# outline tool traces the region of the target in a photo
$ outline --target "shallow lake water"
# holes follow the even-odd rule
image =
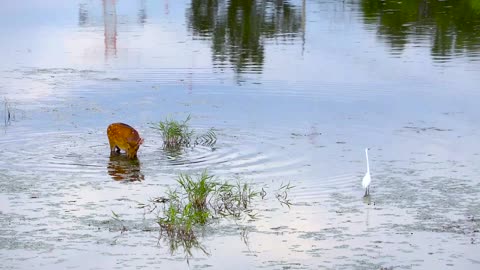
[[[147,0],[125,1],[118,0],[32,1],[5,1],[0,10],[0,120],[0,269],[152,269],[204,269],[480,269],[480,106],[480,7],[477,1],[333,1]],[[179,173],[197,174],[205,170],[223,180],[246,182],[267,192],[265,198],[254,201],[256,220],[219,220],[197,229],[199,244],[188,252],[182,247],[172,250],[167,239],[159,238],[159,228],[153,217],[137,206],[163,194],[174,185]],[[214,147],[198,146],[175,153],[164,151],[160,134],[150,126],[168,117],[185,119],[189,114],[191,127],[200,133],[214,127],[218,139]],[[135,127],[145,140],[138,153],[139,163],[132,164],[120,156],[110,158],[106,129],[110,123],[122,121]],[[365,199],[361,183],[366,167],[364,148],[370,147],[371,195]],[[276,190],[288,182],[294,187],[287,193],[292,205],[288,208],[275,198]],[[113,219],[112,210],[123,222]]]

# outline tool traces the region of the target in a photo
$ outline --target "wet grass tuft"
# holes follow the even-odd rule
[[[187,262],[192,255],[192,247],[208,255],[208,253],[199,241],[197,233],[203,230],[205,226],[223,219],[233,219],[236,223],[240,221],[251,221],[257,219],[257,212],[254,207],[255,202],[263,199],[268,195],[263,186],[257,189],[253,185],[243,182],[238,179],[234,182],[222,181],[204,170],[202,173],[197,175],[181,174],[176,178],[177,185],[167,191],[164,196],[151,199],[147,204],[139,203],[138,207],[143,209],[148,213],[154,213],[156,222],[160,228],[160,239],[163,238],[168,244],[172,254],[176,252],[178,248],[182,248],[185,254]],[[287,195],[294,186],[282,183],[281,187],[272,193],[281,204],[290,207],[292,203]],[[114,215],[114,219],[121,222],[118,216]]]
[[[289,183],[288,184],[284,184],[282,183],[280,187],[275,194],[275,196],[282,206],[284,205],[288,207],[289,209],[292,204],[291,201],[288,196],[290,190],[296,186],[292,186],[289,181]]]
[[[120,224],[120,232],[122,233],[128,230],[126,226],[125,226],[123,221],[118,214],[113,211],[110,212],[112,212],[112,216],[113,220],[114,220]]]
[[[179,148],[183,146],[189,146],[193,135],[193,131],[189,127],[188,123],[191,119],[190,115],[183,121],[179,121],[172,119],[168,119],[168,118],[163,121],[161,121],[157,124],[152,126],[152,128],[159,130],[161,133],[165,149],[166,148]]]
[[[187,195],[189,201],[196,210],[201,211],[207,210],[207,199],[209,195],[216,191],[216,188],[218,184],[214,179],[214,175],[209,175],[205,170],[195,181],[190,175],[184,174],[180,174],[177,181]]]
[[[236,184],[230,184],[226,182],[218,186],[216,195],[212,201],[213,209],[217,215],[224,217],[228,217],[241,218],[243,214],[247,216],[251,219],[254,219],[256,215],[253,209],[251,208],[252,202],[255,199],[261,197],[261,193],[253,189],[251,185],[237,181]]]
[[[167,196],[157,201],[163,202],[164,206],[158,217],[158,223],[162,229],[169,231],[174,230],[191,231],[195,225],[204,225],[211,220],[226,217],[241,218],[243,213],[250,218],[254,218],[253,210],[251,208],[252,200],[260,196],[260,193],[255,191],[249,184],[237,182],[236,184],[231,184],[227,182],[221,182],[213,176],[204,171],[199,175],[195,177],[185,174],[180,174],[177,179],[178,187],[174,190],[168,190]]]
[[[176,251],[178,247],[182,247],[187,257],[191,255],[191,248],[194,247],[208,254],[206,250],[199,243],[195,231],[209,223],[224,218],[231,218],[236,219],[247,218],[254,219],[255,215],[252,204],[255,199],[260,197],[260,192],[255,191],[250,184],[238,181],[234,184],[219,181],[216,177],[205,171],[198,175],[194,176],[186,174],[180,174],[177,178],[177,185],[175,189],[171,189],[167,191],[166,196],[153,199],[149,205],[141,205],[142,208],[148,208],[150,213],[157,209],[156,214],[156,218],[157,222],[160,227],[160,236],[168,241],[172,253]]]
[[[181,121],[176,120],[169,118],[152,125],[152,128],[160,131],[162,137],[164,148],[168,150],[176,150],[180,149],[184,147],[191,147],[193,141],[193,146],[199,145],[210,146],[214,146],[217,140],[216,134],[214,130],[212,129],[209,130],[204,134],[199,135],[194,138],[194,131],[190,127],[188,123],[191,119],[190,114],[185,120]]]

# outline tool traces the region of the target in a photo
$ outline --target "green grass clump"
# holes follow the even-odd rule
[[[250,218],[254,218],[254,214],[251,206],[253,199],[260,196],[259,192],[254,191],[252,187],[246,183],[242,184],[239,182],[233,185],[226,182],[222,183],[216,180],[216,178],[205,171],[196,177],[185,174],[180,174],[177,179],[178,187],[174,190],[170,190],[167,194],[166,198],[161,200],[164,205],[163,210],[159,212],[158,219],[158,223],[162,229],[170,236],[173,234],[188,237],[192,234],[195,225],[204,225],[211,220],[223,217],[241,218],[243,213]]]
[[[244,219],[256,219],[256,214],[253,204],[256,199],[264,199],[266,192],[263,188],[257,191],[252,185],[237,180],[236,183],[222,182],[215,177],[204,170],[201,174],[194,176],[186,174],[181,174],[177,177],[176,181],[178,185],[168,191],[165,196],[153,199],[150,204],[141,204],[139,208],[143,208],[152,213],[156,210],[156,221],[160,227],[160,238],[164,237],[169,244],[172,254],[180,247],[182,246],[187,258],[192,255],[190,249],[194,247],[208,254],[199,242],[195,232],[203,226],[213,221],[223,218],[232,218],[236,220]],[[291,203],[288,197],[288,193],[294,187],[289,184],[283,184],[274,194],[278,201],[283,205],[290,207]]]
[[[182,247],[186,257],[187,263],[192,254],[192,248],[199,249],[208,255],[208,253],[200,243],[193,228],[196,223],[204,224],[208,218],[208,212],[195,210],[191,203],[184,206],[180,205],[178,200],[169,200],[168,205],[163,212],[163,217],[158,218],[158,223],[161,229],[161,235],[167,238],[170,250],[173,255],[178,248]]]
[[[207,210],[207,199],[211,193],[215,191],[218,183],[214,181],[214,176],[210,175],[205,171],[198,177],[197,182],[190,176],[186,174],[182,174],[178,177],[177,181],[183,189],[183,191],[187,194],[189,203],[197,210],[202,211]]]
[[[164,147],[169,148],[178,148],[184,146],[189,146],[193,135],[193,131],[189,129],[188,123],[191,119],[190,115],[183,121],[179,121],[171,119],[167,119],[163,121],[161,121],[156,125],[151,127],[157,129],[161,132],[164,145]]]
[[[176,232],[180,232],[184,235],[188,236],[193,234],[193,226],[196,224],[205,224],[209,216],[209,212],[194,209],[193,203],[189,203],[184,206],[177,205],[177,202],[170,202],[168,206],[164,212],[164,216],[159,218],[158,222],[160,226],[164,229],[169,233]]]
[[[183,147],[188,147],[192,145],[200,145],[211,146],[215,145],[217,139],[215,131],[211,129],[204,134],[199,135],[194,138],[194,131],[190,129],[189,122],[191,118],[190,114],[184,121],[179,121],[172,119],[166,119],[152,126],[152,128],[159,130],[162,136],[163,143],[165,148],[169,150],[181,149]]]

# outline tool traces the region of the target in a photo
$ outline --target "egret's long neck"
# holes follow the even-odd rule
[[[369,160],[368,155],[368,151],[366,148],[365,153],[366,151],[366,155],[367,169],[368,174],[369,172]]]

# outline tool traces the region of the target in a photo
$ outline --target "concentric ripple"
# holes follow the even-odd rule
[[[136,172],[138,179],[152,181],[159,175],[176,175],[180,172],[196,172],[204,170],[208,170],[219,176],[231,176],[238,175],[253,176],[257,179],[265,179],[281,177],[289,178],[295,175],[304,167],[305,161],[300,157],[296,157],[284,149],[281,140],[271,140],[267,134],[238,133],[234,136],[219,134],[218,143],[213,146],[200,146],[189,147],[173,153],[163,149],[160,135],[148,129],[141,132],[146,139],[138,154],[139,158],[138,163],[130,162],[122,155],[110,158],[107,139],[103,130],[91,131],[47,132],[27,133],[21,134],[10,131],[2,137],[1,142],[4,146],[4,159],[0,160],[0,167],[5,169],[12,173],[48,176],[59,178],[69,175],[79,178],[103,178],[108,173],[113,179],[122,180],[122,175],[127,179]]]

